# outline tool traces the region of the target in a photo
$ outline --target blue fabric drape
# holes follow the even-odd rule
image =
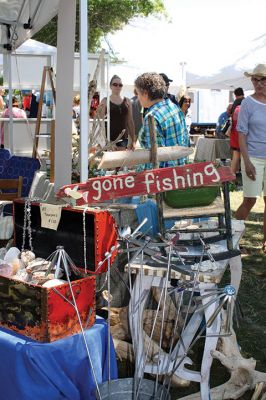
[[[0,373],[1,381],[0,400],[94,400],[96,387],[83,339],[82,334],[78,334],[50,343],[40,343],[2,328],[0,328]],[[103,319],[97,317],[95,325],[85,332],[98,385],[108,379],[108,342],[107,325]],[[117,368],[115,352],[111,340],[111,379],[117,379]]]

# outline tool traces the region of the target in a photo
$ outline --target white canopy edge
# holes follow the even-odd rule
[[[58,13],[58,9],[60,0],[0,0],[0,53],[5,53],[10,51],[9,44],[11,44],[13,50],[19,47],[25,41],[30,38],[49,22]]]

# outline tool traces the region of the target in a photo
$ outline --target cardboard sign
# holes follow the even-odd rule
[[[61,215],[62,206],[42,203],[40,204],[41,222],[41,227],[50,229],[57,230],[60,221]]]
[[[155,194],[161,192],[172,190],[182,190],[188,188],[216,185],[226,181],[235,180],[235,175],[231,173],[230,167],[222,167],[216,168],[212,162],[203,162],[201,163],[187,164],[185,166],[147,170],[140,173],[135,172],[121,175],[117,175],[92,178],[84,183],[71,185],[67,185],[61,188],[57,194],[57,196],[65,198],[71,198],[76,200],[76,205],[90,204],[119,198],[145,194]]]

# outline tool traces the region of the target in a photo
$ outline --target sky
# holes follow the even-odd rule
[[[162,17],[160,19],[152,17],[134,19],[120,31],[108,36],[108,40],[118,57],[127,61],[128,70],[125,78],[131,84],[139,73],[149,71],[163,72],[173,79],[175,84],[180,84],[182,80],[182,68],[180,64],[185,62],[185,70],[200,75],[211,75],[224,66],[229,65],[239,58],[249,49],[251,41],[266,33],[266,0],[164,0],[164,4],[169,16],[168,20]],[[265,57],[261,62],[266,62],[266,49]]]

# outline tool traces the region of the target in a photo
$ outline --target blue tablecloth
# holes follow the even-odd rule
[[[16,334],[11,331],[1,328],[0,333],[0,400],[59,400],[63,399],[74,400],[86,400],[95,399],[94,393],[96,387],[84,343],[82,334],[78,334],[50,343],[40,343],[23,336]],[[98,384],[108,379],[108,338],[106,321],[97,316],[96,324],[85,332],[86,337]],[[115,352],[111,344],[111,379],[117,378],[117,368]]]

